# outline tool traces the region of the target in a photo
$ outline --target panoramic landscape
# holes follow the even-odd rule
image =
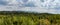
[[[0,0],[0,25],[60,25],[60,0]]]

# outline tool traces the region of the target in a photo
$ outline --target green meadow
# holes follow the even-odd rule
[[[60,14],[55,14],[43,13],[34,13],[22,12],[17,12],[19,13],[15,12],[0,12],[0,25],[60,25]]]

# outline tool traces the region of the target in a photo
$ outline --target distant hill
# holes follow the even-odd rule
[[[31,12],[19,11],[0,11],[0,14],[47,14],[47,15],[51,13],[43,13]]]

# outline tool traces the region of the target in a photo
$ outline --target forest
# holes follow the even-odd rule
[[[46,13],[37,13],[31,12],[27,12],[15,11],[9,12],[11,11],[0,11],[0,25],[60,25],[60,14],[56,14]]]

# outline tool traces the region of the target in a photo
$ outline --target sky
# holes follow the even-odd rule
[[[28,13],[28,11],[32,12],[45,13],[51,13],[56,14],[60,14],[60,0],[0,0],[0,11],[27,11]]]

